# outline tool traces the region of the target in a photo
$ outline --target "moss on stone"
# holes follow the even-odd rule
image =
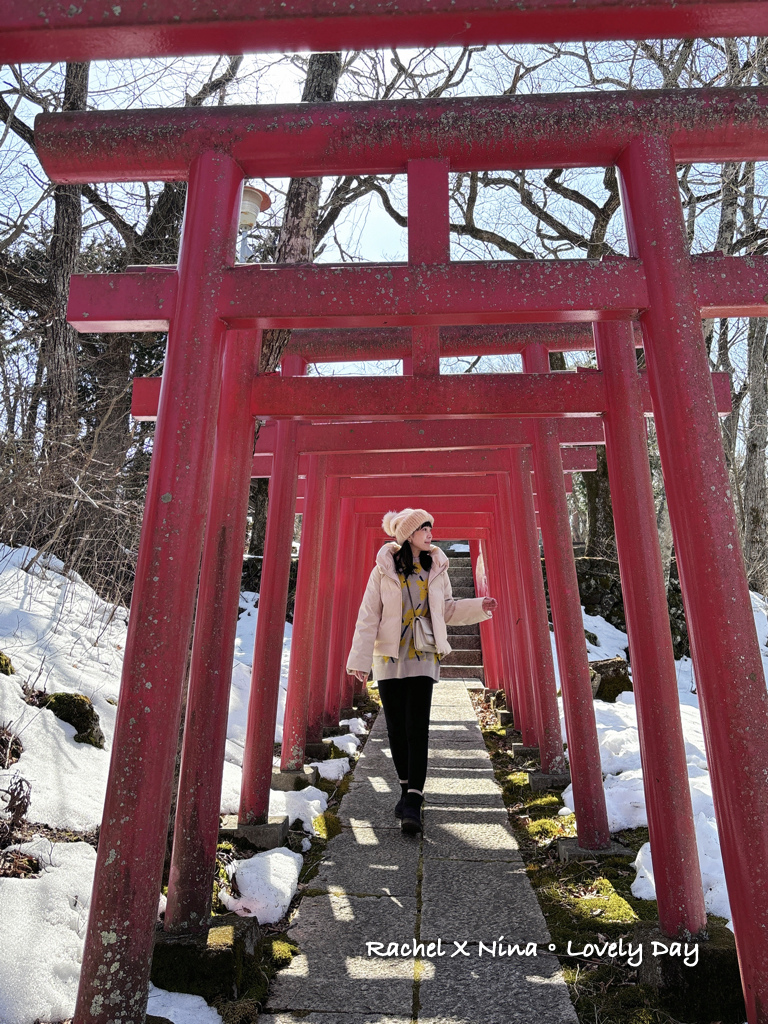
[[[15,674],[15,670],[12,664],[10,657],[0,650],[0,674],[9,675],[9,676]]]
[[[327,841],[333,838],[341,833],[342,829],[341,823],[338,815],[331,811],[326,811],[312,819],[312,824],[320,838]]]
[[[76,730],[75,741],[89,744],[101,749],[105,747],[105,739],[99,723],[99,718],[89,698],[82,694],[61,692],[46,695],[41,705],[52,711],[55,716],[73,726]]]

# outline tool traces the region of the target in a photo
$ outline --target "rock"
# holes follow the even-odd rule
[[[15,670],[8,655],[1,651],[0,652],[0,674],[11,675],[15,674]]]
[[[60,692],[47,695],[41,705],[49,709],[60,719],[74,726],[77,731],[74,738],[76,742],[87,743],[101,749],[105,747],[105,739],[99,723],[99,718],[89,698],[82,694]]]
[[[592,684],[593,698],[614,703],[619,693],[633,690],[632,682],[628,672],[628,664],[622,657],[616,657],[590,663],[590,677]]]
[[[584,629],[585,637],[589,643],[590,643],[594,646],[601,646],[599,639],[595,633],[589,630]]]

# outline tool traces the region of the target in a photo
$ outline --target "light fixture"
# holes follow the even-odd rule
[[[270,208],[272,199],[263,191],[250,185],[245,185],[243,189],[239,225],[241,238],[239,256],[240,262],[246,262],[251,254],[247,241],[247,234],[255,225],[260,213]]]

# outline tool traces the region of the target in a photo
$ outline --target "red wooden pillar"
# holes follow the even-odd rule
[[[218,837],[221,791],[232,670],[254,439],[254,420],[250,410],[250,394],[260,348],[260,331],[228,331],[225,350],[213,472],[201,569],[188,693],[164,930],[182,932],[205,929],[210,912],[216,847]]]
[[[533,426],[534,439],[533,456],[537,495],[564,705],[579,845],[587,849],[604,849],[610,842],[586,646],[565,489],[563,483],[563,469],[556,420],[535,420]],[[549,373],[548,351],[537,345],[526,347],[523,353],[524,372]]]
[[[355,521],[352,499],[345,498],[340,501],[339,523],[333,594],[333,607],[331,627],[331,641],[328,658],[327,671],[329,680],[325,706],[325,720],[330,727],[338,725],[346,681],[346,662],[348,651],[344,647],[346,636],[346,627],[351,601],[351,578],[352,568],[349,556]]]
[[[309,467],[306,483],[306,500],[303,518],[287,691],[281,757],[281,770],[299,770],[303,765],[306,740],[311,672],[315,642],[320,554],[324,523],[327,456],[316,454],[309,457]]]
[[[494,623],[492,619],[481,621],[480,626],[480,631],[482,658],[484,669],[485,685],[491,689],[502,689],[496,651]],[[471,562],[476,595],[482,597],[489,596],[482,542],[478,540],[469,540]]]
[[[527,608],[523,599],[517,540],[513,526],[509,476],[503,473],[497,475],[499,490],[499,510],[500,539],[504,546],[504,561],[509,580],[512,600],[511,614],[513,633],[513,652],[515,656],[520,710],[520,720],[515,722],[515,727],[521,732],[523,744],[530,747],[538,746],[536,722],[536,707],[533,680],[533,654],[530,648]]]
[[[509,450],[513,517],[520,555],[522,585],[525,596],[531,640],[532,672],[536,691],[536,708],[540,756],[543,773],[563,774],[567,767],[563,751],[548,619],[532,490],[531,486],[530,455],[528,449],[514,448]]]
[[[659,544],[632,324],[627,321],[594,324],[597,359],[605,378],[607,405],[604,420],[607,464],[611,486],[618,556],[631,653],[647,811],[661,929],[666,935],[695,934],[705,931],[706,919],[682,729],[666,593]]]
[[[223,274],[234,260],[243,170],[226,154],[209,152],[194,158],[191,166],[179,263],[177,298],[170,329],[131,610],[116,725],[75,1017],[79,1022],[144,1024],[180,718],[182,687],[191,634],[211,470],[220,385],[220,367],[225,326],[215,312]]]
[[[341,711],[348,711],[353,705],[353,698],[356,690],[354,677],[346,673],[346,662],[351,647],[357,616],[363,593],[363,573],[367,577],[372,566],[366,564],[366,552],[365,533],[360,517],[353,513],[352,528],[344,546],[345,555],[350,560],[349,591],[349,598],[345,623],[342,662]]]
[[[768,1021],[768,883],[768,808],[757,795],[768,776],[768,700],[707,358],[702,339],[699,302],[694,289],[674,159],[667,139],[644,135],[631,142],[622,153],[619,163],[631,253],[643,259],[650,305],[642,317],[648,377],[694,661],[716,814],[749,1021]]]
[[[376,533],[369,535],[366,530],[361,531],[364,540],[360,546],[362,554],[359,566],[359,578],[357,590],[357,598],[353,605],[354,615],[352,621],[353,628],[356,623],[357,613],[362,600],[370,573],[375,563],[376,554],[381,546],[382,540],[381,536]],[[367,687],[367,683],[352,677],[347,677],[352,681],[355,695],[365,694]],[[350,647],[352,640],[352,634],[350,634]]]
[[[267,820],[284,634],[297,487],[298,457],[296,442],[298,425],[296,421],[280,420],[277,425],[273,470],[270,482],[267,523],[247,721],[239,818],[241,823],[263,823]],[[294,375],[303,373],[306,365],[302,359],[291,356],[283,359],[282,372]]]
[[[323,535],[320,553],[320,563],[315,616],[314,647],[312,662],[307,730],[307,742],[318,742],[322,741],[327,690],[331,684],[327,668],[330,647],[339,521],[339,477],[327,477]]]
[[[485,549],[488,555],[487,574],[492,596],[498,595],[499,604],[493,615],[498,624],[497,635],[500,641],[498,648],[500,666],[503,676],[503,686],[507,699],[507,706],[512,709],[514,720],[518,724],[521,719],[520,702],[512,646],[513,631],[511,609],[511,596],[502,570],[498,539],[494,531],[489,531],[488,541]]]

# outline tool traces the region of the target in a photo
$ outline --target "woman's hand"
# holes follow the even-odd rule
[[[489,613],[493,612],[497,607],[498,603],[496,599],[489,597],[483,598],[482,607],[483,611]]]
[[[358,670],[353,671],[348,673],[356,678],[359,682],[366,682],[368,677],[369,673]]]

